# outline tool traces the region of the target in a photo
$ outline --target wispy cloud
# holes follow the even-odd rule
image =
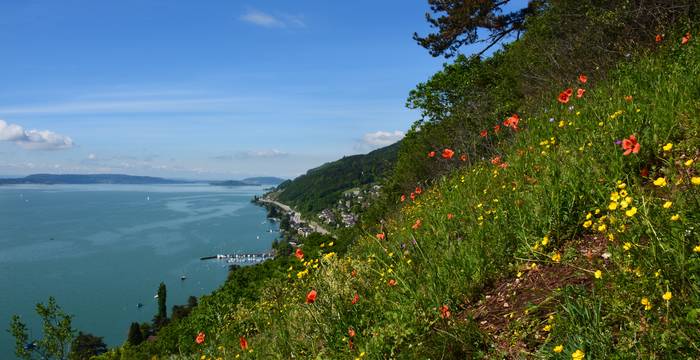
[[[301,28],[306,26],[302,16],[286,14],[273,15],[254,9],[248,9],[240,18],[241,20],[259,26],[270,28],[279,28],[294,27]]]
[[[365,133],[357,148],[360,150],[373,149],[390,145],[400,140],[405,136],[404,132],[397,130],[393,131],[380,131]]]
[[[261,150],[251,151],[239,152],[237,155],[238,158],[276,158],[289,156],[289,153],[285,152],[275,149],[268,149],[266,150]]]
[[[28,150],[55,150],[68,149],[74,146],[73,140],[70,137],[47,130],[27,130],[23,127],[16,124],[8,123],[4,120],[0,120],[0,141],[5,141],[12,142]]]

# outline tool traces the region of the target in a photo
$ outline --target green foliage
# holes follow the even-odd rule
[[[77,336],[73,341],[71,345],[71,351],[68,358],[70,360],[88,360],[95,356],[105,353],[107,350],[107,346],[104,342],[102,337],[98,337],[91,334],[86,334],[80,331]]]
[[[343,192],[355,187],[380,181],[394,166],[399,143],[370,152],[365,155],[348,156],[334,162],[328,163],[314,169],[309,170],[306,174],[295,179],[284,183],[279,186],[282,191],[277,198],[281,202],[287,204],[304,213],[316,213],[335,204],[342,196]]]
[[[604,79],[610,69],[635,53],[642,53],[653,46],[655,34],[669,33],[678,22],[693,19],[699,9],[695,1],[680,1],[671,6],[665,1],[640,2],[636,1],[593,1],[559,0],[548,1],[543,12],[528,18],[524,25],[525,33],[521,39],[506,46],[488,59],[457,57],[454,63],[446,65],[427,82],[420,84],[410,93],[407,104],[410,108],[421,109],[422,119],[415,124],[401,143],[395,171],[392,173],[384,203],[376,205],[383,208],[392,208],[400,194],[409,192],[419,183],[434,179],[450,171],[453,167],[428,159],[426,153],[450,147],[459,154],[467,154],[471,161],[490,157],[496,144],[480,141],[480,131],[485,130],[492,134],[496,125],[512,114],[528,115],[544,105],[539,99],[557,94],[551,89],[568,84],[573,74],[585,73],[597,81]]]
[[[72,316],[65,313],[57,304],[53,297],[49,297],[47,304],[39,303],[36,306],[36,311],[42,322],[42,329],[43,337],[38,340],[29,339],[28,330],[26,326],[17,315],[13,316],[10,325],[10,332],[16,340],[15,354],[22,359],[32,359],[35,353],[46,359],[64,359],[68,352],[72,340],[75,334],[71,324],[72,320]]]

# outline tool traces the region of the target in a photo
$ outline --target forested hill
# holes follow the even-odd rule
[[[277,198],[282,202],[290,205],[303,212],[318,212],[333,205],[341,197],[343,192],[351,188],[376,182],[383,178],[388,172],[392,170],[396,160],[400,142],[375,150],[367,154],[348,156],[336,161],[327,163],[319,167],[309,170],[306,174],[280,184],[278,189],[282,190]]]

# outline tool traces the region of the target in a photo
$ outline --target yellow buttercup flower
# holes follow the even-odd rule
[[[584,228],[588,228],[591,227],[592,223],[592,221],[590,220],[588,220],[584,222],[583,225]]]
[[[665,187],[667,184],[666,180],[664,177],[660,177],[653,181],[654,185],[655,185],[659,187]]]
[[[598,231],[603,232],[604,232],[608,229],[607,228],[606,224],[602,224],[598,226]]]
[[[551,257],[552,261],[557,262],[557,263],[561,261],[561,255],[558,251],[557,253],[554,253]],[[699,245],[698,247],[700,247]]]
[[[582,350],[578,349],[573,353],[572,354],[572,360],[582,360],[585,358],[585,354]]]
[[[632,217],[637,213],[637,209],[636,207],[632,207],[632,208],[628,210],[625,212],[626,216],[631,217]]]
[[[608,209],[612,211],[612,210],[616,210],[618,206],[618,203],[616,202],[611,202],[608,207]]]
[[[562,344],[555,346],[553,349],[554,352],[556,353],[560,353],[562,352],[564,348]]]
[[[644,305],[645,310],[651,310],[652,308],[652,307],[651,303],[647,297],[643,297],[641,300],[641,304]]]
[[[680,215],[678,214],[673,215],[670,219],[672,221],[678,221],[680,219]]]
[[[623,248],[625,251],[629,251],[631,249],[632,245],[630,242],[625,242],[624,246],[623,244]]]
[[[667,201],[663,204],[663,208],[667,209],[671,207],[673,203],[671,201]]]
[[[618,201],[620,197],[619,193],[617,192],[613,192],[612,194],[611,192],[610,200],[613,201]]]
[[[685,160],[684,165],[687,167],[691,167],[694,162],[694,160],[692,159],[690,159],[686,161]]]
[[[692,177],[691,179],[691,183],[694,185],[700,185],[700,177]]]
[[[596,270],[594,274],[594,277],[597,279],[601,279],[603,275],[602,271],[600,270]]]
[[[547,324],[549,325],[545,325],[543,328],[543,331],[547,332],[551,331],[551,325]]]
[[[549,240],[548,236],[544,236],[541,242],[542,246],[546,246],[549,242]]]
[[[670,301],[672,298],[672,293],[670,291],[666,291],[668,292],[665,292],[662,296],[663,299],[667,301]]]
[[[700,253],[700,245],[696,245],[693,249],[694,252],[699,253]]]
[[[671,143],[667,143],[667,144],[663,146],[663,150],[669,152],[667,151],[671,151],[673,147],[673,144]]]

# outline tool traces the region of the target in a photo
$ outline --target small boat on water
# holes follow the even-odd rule
[[[160,298],[159,297],[159,296],[157,293],[155,296],[154,294],[154,299]]]
[[[187,279],[188,278],[184,275],[183,274],[180,278],[181,281],[183,281]]]
[[[141,303],[137,303],[137,308],[142,308],[143,306],[143,304]]]

